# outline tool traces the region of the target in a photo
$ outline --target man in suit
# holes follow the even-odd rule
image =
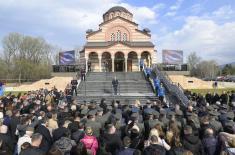
[[[71,80],[72,91],[72,95],[74,92],[74,90],[77,97],[77,87],[78,83],[76,79],[74,78],[75,79]]]
[[[116,75],[112,81],[112,84],[114,92],[114,95],[117,95],[117,93],[119,82],[116,77]]]
[[[40,149],[45,152],[49,152],[47,151],[51,148],[53,141],[48,128],[47,129],[48,122],[45,118],[41,120],[41,124],[39,124],[39,125],[36,129],[35,133],[40,133],[42,136],[42,143],[40,145]]]

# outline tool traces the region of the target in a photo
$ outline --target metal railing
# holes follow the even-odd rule
[[[157,66],[155,65],[153,68],[153,69],[156,73],[156,74],[159,78],[162,83],[163,83],[165,88],[172,94],[177,97],[179,101],[180,101],[182,105],[187,106],[189,102],[189,100],[184,93],[183,87],[178,83],[176,83],[172,82],[168,75],[165,73],[159,70]]]

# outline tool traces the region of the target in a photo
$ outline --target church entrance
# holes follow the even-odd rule
[[[129,53],[128,54],[128,62],[127,60],[128,65],[127,69],[129,72],[138,71],[138,66],[139,68],[137,53],[133,51]]]
[[[125,63],[124,54],[122,52],[118,52],[115,54],[114,67],[114,71],[117,72],[121,72],[125,71]]]

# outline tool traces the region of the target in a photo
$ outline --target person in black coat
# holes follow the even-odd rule
[[[46,155],[46,153],[40,149],[40,146],[42,142],[43,144],[42,139],[43,141],[43,136],[41,134],[37,133],[33,134],[32,137],[31,142],[32,140],[31,145],[30,147],[26,149],[21,151],[20,155]]]
[[[201,141],[198,136],[193,135],[193,132],[192,127],[187,125],[184,129],[184,135],[182,144],[183,144],[184,149],[191,151],[193,154],[194,155],[204,155],[204,151]]]
[[[53,132],[53,140],[54,142],[58,140],[62,137],[63,137],[65,133],[70,132],[69,129],[68,129],[64,127],[65,121],[64,120],[60,120],[58,124],[59,128],[55,129]]]
[[[41,124],[38,124],[40,125],[36,128],[35,133],[39,133],[41,134],[43,138],[42,139],[42,143],[40,145],[40,149],[44,151],[45,152],[47,152],[50,148],[52,145],[53,141],[49,131],[47,127],[46,127],[48,122],[47,121],[45,118],[41,120]]]
[[[9,127],[9,130],[13,143],[16,144],[18,139],[15,133],[16,133],[16,129],[18,124],[20,124],[20,117],[19,119],[20,114],[19,110],[14,110],[13,113],[13,117],[11,119]]]
[[[143,152],[143,155],[166,155],[166,151],[164,147],[158,144],[158,137],[154,135],[150,137],[150,144],[151,142],[150,146],[146,147]]]
[[[8,129],[7,126],[3,125],[2,125],[0,129],[0,141],[2,141],[2,146],[5,148],[3,149],[8,151],[6,152],[13,153],[14,149],[14,145],[10,135],[7,134]]]
[[[204,150],[207,155],[217,155],[219,151],[218,142],[218,140],[215,136],[214,138],[214,133],[212,129],[208,128],[207,130],[206,128],[205,135],[202,140],[202,145],[203,143]]]
[[[120,136],[116,133],[116,129],[113,124],[108,124],[107,126],[107,130],[108,132],[103,134],[102,136],[101,134],[101,141],[104,142],[105,147],[107,152],[111,152],[112,154],[116,154],[116,152],[122,148],[122,142]]]

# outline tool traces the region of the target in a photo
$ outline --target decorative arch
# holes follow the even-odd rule
[[[101,59],[102,65],[102,71],[104,71],[108,72],[112,71],[112,64],[111,53],[110,53],[106,51],[107,52],[103,52],[102,55],[102,61]]]
[[[114,71],[117,72],[121,72],[125,71],[125,54],[122,52],[119,51],[115,53],[114,56],[115,56],[114,63]]]
[[[91,63],[91,71],[94,72],[99,71],[99,64],[98,53],[96,52],[90,52],[88,56],[88,62]]]
[[[138,54],[134,51],[132,51],[128,53],[127,67],[127,71],[132,71],[130,72],[134,71],[138,71]]]
[[[153,64],[151,64],[152,60],[151,55],[149,51],[143,51],[141,54],[141,58],[144,62],[145,65],[149,67]]]

